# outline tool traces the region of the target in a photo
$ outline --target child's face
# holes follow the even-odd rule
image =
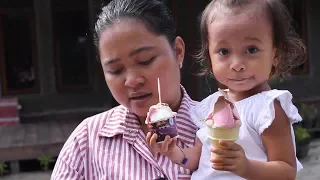
[[[273,40],[272,25],[266,17],[258,12],[246,11],[236,15],[226,15],[225,13],[221,13],[216,16],[213,22],[208,25],[209,45],[209,53],[211,61],[213,74],[219,82],[227,86],[230,90],[237,91],[247,91],[264,83],[269,77],[272,66],[277,64],[277,58],[275,58],[276,50],[273,45]]]

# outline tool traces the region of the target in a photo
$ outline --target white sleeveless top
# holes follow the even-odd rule
[[[242,125],[239,134],[239,139],[235,142],[242,146],[248,159],[257,160],[267,162],[267,155],[260,136],[264,130],[270,126],[275,117],[274,100],[276,99],[280,102],[281,106],[291,122],[291,129],[292,139],[295,149],[295,142],[292,124],[301,121],[302,119],[298,112],[297,108],[292,104],[292,94],[286,90],[268,90],[234,103],[238,111]],[[199,138],[203,145],[198,169],[192,175],[192,180],[204,180],[208,179],[221,180],[237,180],[244,179],[229,172],[219,171],[214,170],[211,166],[210,157],[210,150],[211,144],[206,135],[206,128],[204,122],[200,120],[205,118],[221,94],[219,91],[202,100],[197,106],[191,109],[191,117],[195,124],[200,128],[197,133],[197,137]],[[303,168],[300,162],[296,158],[297,166],[297,171]]]

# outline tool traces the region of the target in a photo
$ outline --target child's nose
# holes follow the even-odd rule
[[[239,72],[240,71],[244,71],[246,68],[246,66],[244,62],[240,59],[234,59],[231,64],[230,67],[231,70]]]

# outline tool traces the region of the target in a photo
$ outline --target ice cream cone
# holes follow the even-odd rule
[[[225,148],[219,144],[219,141],[222,140],[230,141],[234,142],[238,139],[240,126],[237,126],[233,128],[229,128],[213,127],[215,128],[208,127],[208,138],[209,138],[211,142],[211,146],[217,148]],[[220,157],[220,155],[216,154],[211,152],[211,157]]]

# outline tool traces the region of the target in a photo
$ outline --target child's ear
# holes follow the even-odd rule
[[[280,54],[277,48],[274,48],[273,53],[274,53],[272,65],[275,67],[277,67],[280,61]]]
[[[279,56],[275,56],[273,60],[273,63],[272,63],[274,67],[277,67],[280,61],[280,57]]]

